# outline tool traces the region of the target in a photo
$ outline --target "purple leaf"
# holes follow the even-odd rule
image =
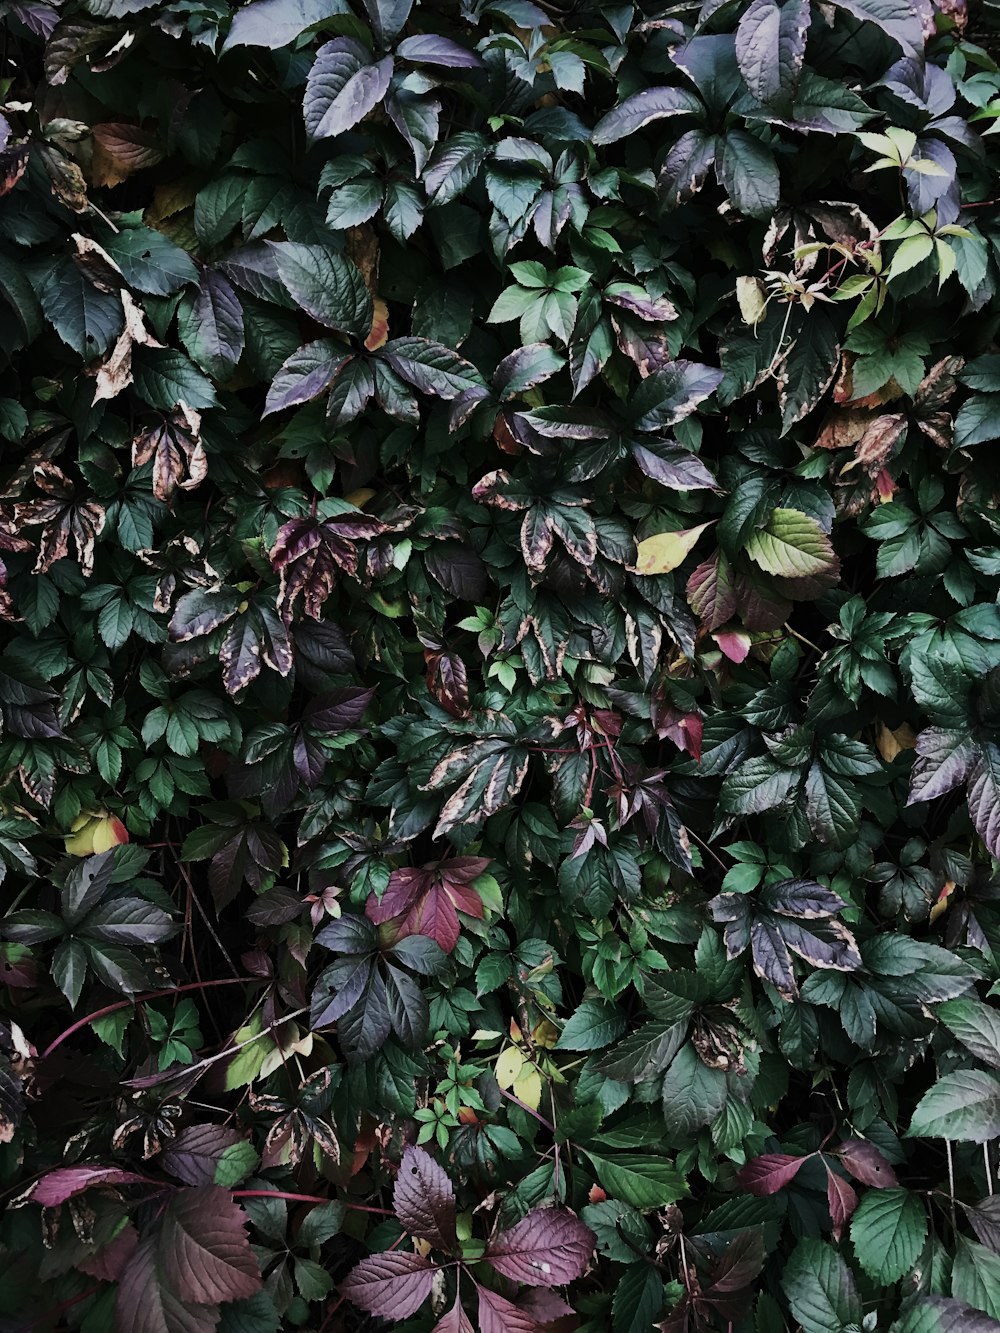
[[[30,1201],[45,1207],[55,1207],[78,1194],[98,1185],[112,1185],[145,1183],[145,1176],[111,1166],[80,1165],[72,1167],[58,1168],[49,1172],[36,1182],[29,1196]]]
[[[441,1166],[425,1151],[418,1147],[408,1147],[403,1154],[394,1190],[393,1203],[399,1223],[412,1234],[442,1249],[452,1249],[456,1242],[455,1219],[456,1204],[452,1182]]]
[[[359,1308],[383,1318],[399,1321],[409,1317],[423,1304],[431,1292],[437,1267],[424,1257],[411,1253],[389,1252],[369,1256],[357,1264],[341,1286],[341,1293]]]
[[[397,48],[397,53],[403,58],[419,63],[428,63],[449,68],[461,68],[476,69],[483,68],[482,58],[476,53],[447,38],[432,34],[420,34],[403,39]]]
[[[351,729],[359,723],[375,693],[374,688],[345,687],[328,691],[312,701],[303,717],[303,722],[327,735],[335,734]]]
[[[836,1151],[843,1165],[857,1180],[866,1185],[878,1188],[895,1188],[899,1184],[892,1166],[875,1145],[865,1140],[849,1140],[842,1143]]]
[[[262,1285],[259,1267],[245,1232],[246,1216],[228,1191],[212,1186],[182,1189],[176,1193],[165,1211],[158,1240],[157,1260],[163,1279],[182,1300],[205,1305],[252,1296]]]
[[[161,1161],[165,1169],[189,1186],[215,1185],[217,1167],[228,1148],[247,1141],[237,1129],[205,1123],[186,1126],[162,1152]]]
[[[739,1184],[756,1196],[761,1197],[774,1194],[789,1184],[809,1157],[779,1153],[762,1155],[751,1160],[738,1173],[736,1179]]]
[[[479,1333],[542,1333],[542,1326],[528,1313],[524,1311],[505,1298],[477,1284],[476,1285],[479,1301]]]
[[[215,1305],[200,1306],[180,1298],[163,1276],[159,1262],[157,1236],[151,1236],[139,1244],[125,1265],[120,1275],[115,1305],[115,1333],[213,1333],[218,1324],[219,1312]]]
[[[596,1245],[596,1237],[593,1231],[567,1210],[556,1208],[540,1208],[532,1211],[511,1229],[498,1235],[489,1243],[484,1258],[503,1276],[530,1286],[554,1286],[573,1281],[585,1272]]]
[[[447,1312],[433,1329],[431,1333],[476,1333],[475,1329],[462,1308],[459,1300],[457,1299],[455,1305]]]
[[[828,1204],[833,1225],[833,1237],[839,1242],[842,1236],[844,1228],[858,1206],[858,1197],[852,1186],[827,1166]]]

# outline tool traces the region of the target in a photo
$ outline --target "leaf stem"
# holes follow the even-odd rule
[[[100,1018],[121,1010],[156,999],[206,989],[210,987],[250,983],[261,979],[252,977],[236,977],[195,982],[147,993],[114,1003],[92,1012],[75,1022],[57,1036],[40,1055],[39,1059],[45,1059],[65,1041],[77,1031]]]
[[[232,1198],[276,1198],[296,1202],[302,1202],[320,1205],[339,1202],[346,1210],[384,1216],[394,1216],[393,1210],[358,1204],[330,1197],[276,1190],[237,1190],[232,1192]]]

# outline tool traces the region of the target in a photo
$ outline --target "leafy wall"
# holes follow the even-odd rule
[[[137,1333],[264,1333],[375,1328],[381,1315],[409,1333],[846,1333],[982,1333],[1000,1329],[1000,878],[1000,630],[999,73],[990,7],[956,0],[712,0],[699,4],[365,0],[2,0],[0,155],[1,864],[0,1178],[2,1328]]]

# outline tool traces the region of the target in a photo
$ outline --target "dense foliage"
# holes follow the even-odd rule
[[[0,1327],[108,1333],[264,1333],[397,1327],[409,1333],[836,1333],[1000,1330],[1000,494],[1000,152],[1000,67],[988,7],[944,0],[708,0],[671,6],[565,0],[2,0],[0,152],[0,489],[2,996],[0,1039]]]

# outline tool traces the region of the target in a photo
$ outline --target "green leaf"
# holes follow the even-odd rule
[[[971,997],[952,1000],[938,1006],[935,1010],[935,1015],[975,1057],[995,1069],[1000,1069],[1000,1013],[995,1008]]]
[[[565,1024],[556,1045],[556,1049],[587,1051],[604,1049],[623,1034],[626,1027],[626,1017],[618,1007],[602,999],[589,999],[583,1001]]]
[[[613,1333],[647,1333],[661,1312],[664,1301],[664,1285],[662,1277],[655,1268],[645,1262],[639,1262],[626,1269],[618,1281],[612,1302],[612,1323]]]
[[[610,1195],[638,1209],[647,1209],[665,1206],[684,1196],[689,1191],[684,1177],[670,1161],[653,1155],[621,1153],[611,1157],[602,1157],[585,1150],[600,1183]]]
[[[135,354],[133,362],[133,387],[138,396],[151,407],[170,413],[182,403],[197,410],[203,410],[217,405],[215,390],[210,380],[182,353],[171,350],[156,350],[145,348]]]
[[[721,147],[717,160],[717,171],[720,181],[737,211],[751,217],[768,217],[774,210],[779,199],[780,181],[776,159],[771,149],[746,131],[732,127],[720,136]]]
[[[773,510],[765,528],[753,534],[746,543],[745,552],[767,573],[788,578],[797,578],[836,574],[839,566],[832,544],[815,519],[798,510],[777,508]]]
[[[908,1137],[934,1137],[963,1142],[981,1143],[1000,1136],[1000,1080],[994,1074],[976,1070],[960,1070],[941,1077],[922,1097],[913,1113],[907,1133]]]
[[[962,405],[955,418],[953,443],[956,448],[968,448],[981,443],[1000,439],[1000,393],[974,395]]]
[[[958,1300],[966,1302],[975,1309],[983,1311],[993,1319],[1000,1321],[1000,1256],[978,1243],[959,1236],[952,1273],[951,1295]]]
[[[365,338],[371,329],[373,310],[372,298],[356,265],[336,251],[326,246],[301,244],[289,242],[268,242],[269,249],[274,256],[280,278],[289,293],[302,309],[325,327]]]
[[[928,1226],[926,1208],[920,1198],[904,1189],[869,1190],[862,1199],[851,1221],[851,1238],[858,1261],[873,1280],[883,1287],[898,1281],[915,1266],[925,1240]]]
[[[689,1043],[683,1046],[665,1074],[662,1086],[662,1106],[666,1130],[669,1135],[686,1136],[711,1123],[722,1110],[727,1098],[726,1076],[718,1069],[710,1068],[701,1061],[693,1045]]]
[[[817,1239],[801,1239],[785,1266],[781,1283],[794,1317],[798,1320],[804,1333],[842,1333],[846,1324],[861,1324],[862,1306],[851,1270],[833,1247]]]

